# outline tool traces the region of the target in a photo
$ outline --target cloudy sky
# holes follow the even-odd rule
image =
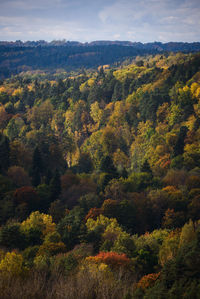
[[[186,42],[200,41],[200,0],[0,0],[0,40],[38,40],[43,39],[49,41],[56,39],[77,40],[83,42],[97,40],[125,40],[145,42],[159,41],[163,42],[174,41],[188,41]]]

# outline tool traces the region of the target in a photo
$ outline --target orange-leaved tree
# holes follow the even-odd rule
[[[146,289],[150,287],[154,287],[153,286],[157,280],[158,280],[160,276],[160,272],[156,273],[153,273],[143,276],[137,284],[137,288]]]
[[[126,255],[127,254],[119,254],[115,252],[100,252],[98,255],[94,256],[87,257],[86,260],[89,262],[100,264],[103,263],[108,265],[111,267],[127,267],[130,265],[131,261]]]

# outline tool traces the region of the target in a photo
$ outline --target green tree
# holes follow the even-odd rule
[[[122,87],[120,82],[118,81],[117,81],[114,87],[113,96],[112,94],[112,99],[113,101],[117,101],[121,100],[122,96]]]
[[[14,224],[9,224],[2,227],[0,231],[0,245],[7,248],[9,250],[18,248],[20,249],[24,249],[26,246],[26,241],[24,233],[20,230],[20,225],[17,223],[12,223]]]
[[[79,173],[90,173],[93,169],[93,164],[89,153],[81,153],[79,157],[77,168]]]
[[[148,160],[145,160],[141,167],[141,172],[146,172],[152,175],[152,171],[150,166]]]
[[[82,222],[84,216],[83,211],[83,209],[82,209],[77,206],[66,215],[58,224],[57,229],[61,236],[62,240],[65,244],[66,245],[68,250],[73,248],[77,243],[78,245],[83,237],[84,230],[84,226]]]
[[[179,156],[177,155],[182,155],[184,151],[185,140],[188,129],[186,126],[182,126],[180,129],[180,130],[177,141],[174,147],[174,157]]]

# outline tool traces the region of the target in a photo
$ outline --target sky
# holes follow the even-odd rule
[[[153,41],[168,42],[172,41],[189,42],[200,41],[200,0],[0,0],[0,40],[14,41],[19,40],[25,41],[30,40],[44,40],[48,41],[65,39],[72,41],[88,42],[98,40],[127,40],[135,42],[155,42]]]

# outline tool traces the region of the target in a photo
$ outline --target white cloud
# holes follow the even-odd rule
[[[0,7],[4,8],[5,7],[8,9],[26,10],[34,10],[38,9],[39,10],[43,10],[51,8],[62,7],[66,7],[70,6],[72,2],[68,0],[69,1],[57,0],[15,0],[8,0],[6,1],[1,1],[0,6]]]
[[[83,31],[80,25],[74,22],[60,21],[54,22],[50,19],[45,21],[41,18],[35,18],[31,19],[27,17],[0,17],[0,23],[2,27],[0,30],[0,39],[7,39],[14,36],[23,40],[48,39],[46,40],[61,39],[65,38],[68,39],[73,39],[79,36]]]
[[[200,3],[195,0],[190,1],[154,0],[143,0],[139,1],[117,0],[113,5],[105,6],[104,9],[99,12],[99,18],[101,21],[103,26],[115,29],[121,31],[123,29],[127,37],[134,36],[134,40],[141,41],[150,41],[154,40],[173,41],[193,41],[199,39],[200,31]]]
[[[199,40],[200,32],[200,0],[95,0],[18,0],[0,0],[0,39],[20,39],[24,40],[33,39],[44,39],[48,40],[57,39],[62,39],[86,41],[101,39],[115,39],[139,41],[145,42],[157,40],[164,41],[195,41]]]
[[[113,37],[115,39],[120,39],[121,35],[119,34],[114,34]]]

